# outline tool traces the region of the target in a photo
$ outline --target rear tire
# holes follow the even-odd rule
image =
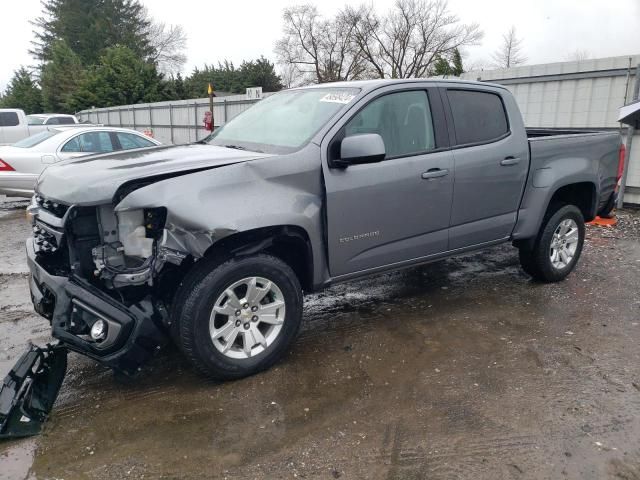
[[[519,252],[520,260],[523,270],[537,280],[544,282],[557,282],[562,280],[571,273],[578,261],[584,244],[585,232],[584,218],[581,212],[575,205],[565,205],[550,209],[544,221],[533,247],[521,246]]]
[[[184,354],[200,373],[215,380],[226,380],[237,379],[251,375],[268,368],[281,358],[298,333],[302,316],[302,291],[296,275],[286,263],[270,255],[258,254],[250,256],[231,259],[223,262],[204,259],[184,278],[177,296],[179,300],[174,311],[174,318],[177,323],[177,339]]]

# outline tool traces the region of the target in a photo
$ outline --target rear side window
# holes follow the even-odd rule
[[[108,132],[91,132],[89,133],[85,133],[75,137],[65,144],[61,150],[63,152],[74,152],[101,153],[111,152],[114,150],[111,141],[110,137]]]
[[[497,140],[509,132],[508,122],[503,103],[499,95],[493,93],[467,90],[448,90],[447,93],[452,112],[457,142],[458,145],[485,143]]]
[[[156,145],[154,143],[138,135],[119,132],[117,132],[116,135],[119,142],[123,150],[135,149],[140,148],[150,147]]]
[[[61,116],[61,117],[50,117],[46,123],[48,125],[63,125],[74,124],[73,118],[69,117],[65,117]]]
[[[427,92],[423,91],[405,91],[386,95],[372,101],[353,117],[345,127],[345,136],[367,133],[378,133],[384,141],[387,158],[416,154],[426,152],[436,148],[432,117]]]
[[[8,127],[15,126],[19,125],[19,120],[18,116],[16,112],[0,112],[0,127]]]

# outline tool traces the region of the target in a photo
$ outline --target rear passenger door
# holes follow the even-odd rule
[[[449,249],[453,250],[507,238],[512,232],[525,183],[529,164],[528,142],[521,116],[510,118],[507,112],[519,112],[511,95],[501,95],[499,89],[476,87],[468,89],[457,87],[445,89],[445,103],[448,103],[449,125],[453,149],[455,179],[451,215]],[[513,103],[509,109],[505,102]]]

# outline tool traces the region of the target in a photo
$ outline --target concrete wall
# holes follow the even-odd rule
[[[629,56],[604,58],[574,62],[565,62],[537,65],[524,66],[506,69],[466,72],[461,78],[504,84],[514,95],[528,127],[594,129],[621,129],[617,120],[620,107],[630,102],[636,73],[636,66],[640,61],[640,54]],[[635,135],[630,155],[625,202],[640,204],[640,135]],[[626,127],[621,132],[626,135]]]

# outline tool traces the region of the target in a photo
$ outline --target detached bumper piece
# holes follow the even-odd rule
[[[46,419],[54,404],[66,373],[67,365],[67,349],[59,345],[48,345],[43,348],[31,345],[28,350],[24,353],[3,381],[0,391],[0,439],[19,438],[39,434]]]

